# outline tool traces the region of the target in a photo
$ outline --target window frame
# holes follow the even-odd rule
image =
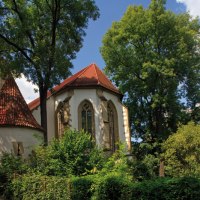
[[[91,111],[91,132],[89,132],[94,140],[95,140],[95,124],[94,113],[94,109],[92,103],[88,100],[84,100],[79,104],[78,109],[78,129],[80,130],[84,130],[83,127],[82,113],[85,105],[87,105]],[[89,113],[88,109],[87,111],[86,109],[86,127],[88,126],[87,121],[87,113]],[[88,132],[87,129],[86,132]]]

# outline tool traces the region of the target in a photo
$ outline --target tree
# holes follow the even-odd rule
[[[165,9],[165,0],[152,0],[147,10],[140,6],[129,6],[122,19],[118,22],[114,22],[103,38],[103,45],[101,48],[101,52],[106,64],[105,70],[115,83],[126,95],[125,103],[128,105],[130,112],[130,118],[133,136],[141,138],[145,142],[152,143],[159,142],[168,137],[169,134],[177,129],[177,125],[186,113],[182,102],[183,98],[187,105],[193,108],[200,99],[199,80],[199,53],[198,49],[199,43],[199,24],[198,19],[192,19],[188,13],[176,14]]]
[[[195,176],[199,176],[200,172],[200,126],[198,123],[196,126],[194,122],[191,122],[186,125],[183,125],[178,128],[177,132],[169,137],[163,144],[163,157],[165,161],[165,171],[166,175],[175,176],[175,177],[179,176],[189,176],[193,175]]]
[[[41,114],[41,124],[45,131],[47,128],[47,120],[46,105],[47,91],[52,88],[54,84],[58,84],[60,80],[69,76],[72,65],[71,60],[75,58],[76,52],[78,52],[82,46],[83,37],[85,33],[84,29],[87,27],[88,21],[91,17],[95,21],[99,15],[98,9],[93,0],[73,0],[75,1],[61,0],[0,0],[0,42],[4,43],[5,47],[3,50],[1,46],[1,53],[8,63],[11,68],[23,73],[30,80],[39,87]],[[44,140],[47,144],[47,133]],[[1,66],[1,70],[5,69],[5,65]]]

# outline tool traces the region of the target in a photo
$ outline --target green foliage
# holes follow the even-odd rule
[[[4,153],[1,158],[0,163],[0,196],[2,195],[8,197],[6,198],[10,198],[11,193],[10,188],[9,186],[13,178],[18,175],[25,173],[27,171],[28,167],[27,163],[23,161],[21,157],[16,157],[10,154]]]
[[[55,0],[51,1],[39,0],[28,1],[30,0],[19,1],[1,0],[0,5],[0,36],[1,40],[0,41],[3,45],[1,45],[1,54],[5,56],[7,61],[11,61],[7,67],[20,68],[29,80],[30,79],[39,86],[40,86],[42,80],[48,90],[55,84],[60,82],[60,79],[64,78],[69,75],[69,69],[72,65],[71,60],[75,58],[75,53],[79,51],[82,46],[83,37],[85,33],[84,29],[87,27],[89,19],[97,20],[99,14],[98,9],[93,0],[81,0],[75,1]],[[6,68],[2,64],[1,69]]]
[[[60,83],[60,80],[69,76],[72,65],[72,61],[82,46],[83,40],[85,33],[84,29],[87,27],[89,19],[97,20],[99,14],[98,9],[93,0],[78,0],[74,1],[58,0],[46,1],[48,0],[18,0],[20,1],[0,0],[0,58],[3,57],[6,61],[6,68],[5,66],[5,62],[0,61],[0,74],[9,68],[13,71],[21,72],[25,75],[27,79],[32,81],[39,87],[41,114],[41,124],[45,131],[47,128],[46,104],[47,92],[50,89],[56,84]],[[47,136],[45,133],[45,142],[47,145]]]
[[[70,179],[65,177],[47,176],[36,174],[38,175],[32,174],[27,174],[13,180],[12,183],[13,194],[12,198],[16,200],[29,200],[31,199],[36,200],[40,199],[49,200],[59,200],[63,199],[70,200],[82,200],[91,199],[93,193],[92,189],[92,185],[95,179],[93,176],[79,177],[71,177]]]
[[[99,177],[95,175],[83,177],[79,177],[73,178],[68,179],[64,177],[55,177],[39,175],[24,175],[13,180],[12,185],[14,195],[12,199],[19,200],[27,200],[31,199],[35,200],[42,199],[49,200],[54,199],[56,200],[61,199],[78,200],[83,199],[102,200],[106,199],[107,200],[142,200],[146,199],[151,200],[161,200],[159,199],[168,200],[198,200],[200,195],[200,180],[196,178],[189,177],[179,178],[163,178],[155,179],[150,181],[136,182],[134,183],[124,177],[115,173],[110,173],[103,177]]]
[[[170,133],[176,131],[178,123],[184,119],[186,114],[183,110],[183,106],[180,99],[185,98],[187,104],[193,108],[196,103],[200,101],[199,78],[199,56],[198,52],[199,44],[199,23],[198,19],[191,19],[188,13],[176,14],[165,9],[165,0],[152,0],[150,4],[149,8],[145,9],[141,6],[129,6],[121,20],[113,23],[111,28],[108,30],[103,39],[103,45],[101,48],[101,53],[106,63],[106,71],[123,92],[127,94],[125,101],[129,108],[131,125],[134,137],[139,138],[148,143],[160,142],[167,138]]]
[[[48,176],[38,175],[33,175],[26,174],[28,175],[23,175],[23,176],[13,180],[12,183],[13,195],[13,199],[18,200],[22,200],[20,199],[27,200],[31,200],[29,199],[36,200],[50,200],[54,199],[56,200],[67,199],[65,200],[70,199],[70,183],[67,178],[61,177]]]
[[[129,162],[129,166],[131,170],[131,172],[134,178],[135,179],[140,181],[150,179],[156,178],[158,176],[159,170],[160,154],[161,144],[158,142],[151,143],[145,142],[133,142],[132,145],[132,150],[133,158],[131,162]]]
[[[96,186],[96,190],[92,199],[99,200],[114,200],[112,199],[119,200],[126,200],[131,199],[130,196],[131,192],[130,183],[131,183],[129,179],[127,179],[125,175],[124,178],[122,175],[115,172],[111,172],[113,173],[108,173],[107,175],[103,177],[99,177],[99,178],[98,182]]]
[[[184,125],[180,126],[177,132],[169,137],[163,144],[163,157],[165,161],[165,171],[166,175],[169,175],[175,177],[185,176],[190,175],[199,177],[200,173],[200,125],[196,125],[192,122],[191,122],[186,125]]]
[[[123,176],[128,176],[130,175],[130,171],[128,165],[128,159],[126,155],[126,149],[124,145],[123,144],[119,144],[119,148],[110,156],[105,161],[102,170],[101,169],[100,174],[104,175],[105,174],[115,172],[121,174],[123,174]]]
[[[132,189],[132,200],[136,199],[138,200],[142,200],[146,199],[151,200],[161,200],[159,199],[166,200],[193,200],[197,200],[199,199],[200,191],[199,193],[200,185],[200,180],[195,178],[185,177],[186,178],[173,179],[161,178],[149,181],[145,181],[140,183],[133,184]]]
[[[34,171],[38,171],[43,174],[48,175],[56,175],[60,176],[67,175],[65,176],[74,175],[78,175],[76,176],[94,173],[102,168],[103,162],[103,155],[100,149],[97,148],[93,140],[91,140],[91,135],[82,131],[71,130],[67,130],[63,136],[59,139],[54,140],[46,147],[40,147],[36,150],[31,162],[32,163],[32,167]]]
[[[134,179],[135,180],[142,181],[150,179],[154,179],[154,178],[158,177],[159,167],[159,160],[156,156],[149,154],[144,157],[144,158],[140,160],[134,159],[133,160],[129,162],[129,167],[131,172]]]
[[[94,191],[93,185],[96,179],[96,178],[93,174],[92,176],[78,177],[72,177],[71,180],[71,195],[70,195],[72,200],[84,200],[91,199]]]

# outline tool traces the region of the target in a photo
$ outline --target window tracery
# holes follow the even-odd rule
[[[82,129],[86,132],[90,133],[94,138],[94,113],[92,105],[89,101],[86,100],[82,102],[79,106],[78,112],[79,118],[79,130]]]
[[[108,116],[109,132],[109,140],[111,152],[112,150],[113,152],[117,150],[118,146],[119,139],[118,126],[118,118],[116,109],[114,105],[111,101],[108,102],[107,111]]]

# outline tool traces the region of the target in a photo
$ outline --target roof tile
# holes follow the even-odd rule
[[[68,87],[68,88],[73,87],[78,87],[95,86],[100,86],[109,90],[117,94],[122,95],[120,92],[112,83],[106,76],[97,66],[96,64],[92,64],[90,65],[78,72],[72,76],[66,79],[60,84],[54,87],[52,91],[54,92],[58,92]],[[30,109],[31,110],[32,110],[41,104],[40,103],[39,97],[28,104]],[[53,94],[49,91],[47,95],[47,98],[51,96]]]
[[[1,89],[0,94],[0,126],[17,126],[34,128],[36,129],[43,130],[42,128],[37,122],[33,116],[20,91],[13,77],[11,77],[6,79]]]

